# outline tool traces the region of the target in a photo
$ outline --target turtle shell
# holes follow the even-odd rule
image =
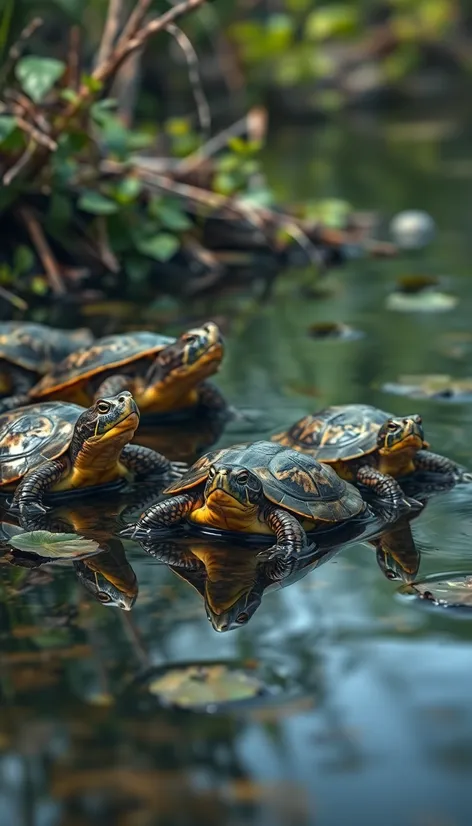
[[[66,357],[80,346],[89,346],[93,338],[91,333],[87,330],[69,331],[50,328],[41,324],[25,322],[0,322],[0,358],[10,363],[31,371],[41,374],[48,372],[60,360]]]
[[[290,448],[267,441],[259,441],[252,443],[244,443],[208,453],[200,458],[182,478],[165,489],[164,494],[175,494],[192,488],[205,481],[210,467],[241,467],[254,473],[261,481],[265,498],[285,509],[305,518],[332,522],[341,521],[354,516],[363,510],[364,503],[360,494],[356,488],[343,480],[329,467],[321,464],[311,457],[300,453]]]
[[[307,416],[296,422],[289,430],[272,437],[273,441],[287,445],[298,451],[305,451],[321,462],[347,461],[361,457],[377,449],[377,436],[381,427],[392,414],[367,405],[354,405],[330,406],[313,415]]]
[[[144,331],[135,333],[112,335],[98,339],[91,346],[77,350],[65,358],[31,390],[31,395],[35,398],[39,398],[87,380],[91,377],[155,354],[174,342],[174,338]]]
[[[59,402],[46,402],[13,410],[0,416],[0,486],[12,484],[46,460],[57,458],[67,450],[73,434],[75,423],[85,409],[78,405]]]

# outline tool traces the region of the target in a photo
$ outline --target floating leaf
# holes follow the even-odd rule
[[[138,238],[136,241],[136,246],[139,252],[150,257],[162,262],[168,261],[176,253],[180,246],[180,241],[176,236],[168,233],[159,233],[154,236],[146,238]]]
[[[412,293],[396,292],[392,293],[387,297],[386,304],[386,308],[390,310],[402,312],[442,312],[452,310],[457,304],[459,299],[455,296],[437,291],[428,291],[424,290],[418,293]]]
[[[70,558],[77,559],[95,553],[99,550],[99,544],[94,540],[88,539],[73,533],[53,533],[43,530],[22,533],[9,538],[9,544],[18,550],[35,554],[49,558]]]
[[[355,340],[363,337],[364,333],[349,326],[343,323],[331,322],[322,322],[310,326],[308,332],[311,337],[318,339],[333,339],[347,341]]]
[[[472,575],[464,572],[459,574],[440,574],[432,575],[421,580],[400,588],[400,593],[426,600],[434,606],[446,608],[458,608],[472,610]]]
[[[171,668],[165,673],[149,683],[148,689],[152,694],[157,695],[162,702],[178,706],[182,708],[202,708],[222,703],[226,704],[251,699],[262,693],[264,685],[253,675],[247,673],[241,669],[219,664],[207,666],[198,664],[190,666]]]
[[[56,82],[60,79],[64,72],[66,67],[64,63],[53,58],[49,58],[33,56],[26,56],[19,60],[16,66],[15,71],[16,76],[24,91],[35,103],[39,103],[53,87]]]
[[[450,376],[439,374],[429,375],[401,375],[396,382],[387,382],[382,385],[382,389],[386,392],[418,398],[431,398],[440,400],[461,401],[472,401],[472,378],[454,379]]]
[[[110,215],[116,213],[119,208],[115,202],[97,192],[91,190],[82,194],[78,202],[78,207],[83,211],[99,215]]]

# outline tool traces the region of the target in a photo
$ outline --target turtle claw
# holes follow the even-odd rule
[[[184,462],[176,461],[170,463],[170,467],[167,475],[170,479],[175,480],[179,479],[187,472],[188,468],[188,464]]]

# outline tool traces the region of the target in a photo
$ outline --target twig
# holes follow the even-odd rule
[[[69,41],[69,47],[67,71],[67,85],[75,91],[79,88],[80,82],[80,54],[81,32],[80,27],[76,25],[71,27]]]
[[[123,63],[116,75],[112,88],[111,96],[117,100],[117,108],[118,114],[122,122],[127,128],[131,128],[133,122],[133,118],[139,85],[141,64],[142,50],[137,50]]]
[[[20,297],[16,295],[0,285],[0,296],[17,308],[17,309],[24,310],[28,309],[28,305],[26,301]]]
[[[40,258],[46,273],[52,290],[55,295],[63,295],[67,292],[62,280],[59,268],[41,227],[38,221],[28,207],[21,207],[18,212],[26,227],[32,242]]]
[[[0,71],[0,86],[8,76],[21,56],[24,47],[26,42],[43,23],[42,18],[37,17],[32,19],[22,31],[17,41],[12,46],[9,51],[6,61]]]
[[[7,170],[3,177],[2,182],[5,186],[9,186],[12,182],[27,165],[34,154],[36,146],[33,142],[30,142],[24,152],[15,164]]]
[[[107,269],[115,273],[119,272],[120,268],[120,265],[116,257],[110,247],[107,228],[107,224],[103,216],[97,216],[95,223],[96,233],[96,244],[100,259]]]
[[[30,135],[35,142],[47,148],[51,151],[57,150],[57,143],[23,118],[19,116],[16,116],[16,122],[19,128]]]
[[[226,129],[217,134],[206,143],[193,153],[185,158],[176,165],[175,172],[179,174],[185,174],[196,169],[202,162],[222,149],[228,142],[232,138],[244,133],[246,130],[252,133],[250,137],[254,140],[258,139],[262,140],[265,134],[266,120],[267,122],[266,111],[261,107],[254,107],[249,113]],[[259,122],[259,127],[257,136],[253,133],[257,132],[255,128],[256,118]]]
[[[121,24],[123,13],[123,0],[110,0],[108,8],[107,16],[100,44],[96,58],[95,65],[99,65],[108,60],[113,48]]]
[[[136,7],[131,14],[119,40],[117,44],[118,48],[122,47],[127,41],[136,35],[145,18],[147,12],[151,4],[152,0],[138,0]]]
[[[203,138],[208,139],[211,129],[211,113],[209,105],[204,92],[199,71],[198,56],[190,40],[184,32],[174,24],[170,24],[165,28],[175,39],[183,52],[187,62],[189,78],[197,109],[200,126]]]

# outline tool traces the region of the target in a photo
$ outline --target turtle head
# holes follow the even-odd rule
[[[424,439],[424,434],[421,417],[416,414],[410,416],[399,418],[391,417],[383,424],[379,431],[377,438],[377,446],[382,455],[386,455],[405,450],[416,451],[428,446]]]
[[[79,417],[75,426],[73,439],[71,445],[71,452],[73,461],[80,453],[89,452],[96,449],[101,450],[106,442],[115,441],[119,453],[125,444],[130,442],[139,423],[139,410],[130,392],[123,391],[115,396],[99,399]]]
[[[226,606],[222,609],[212,604],[216,600],[210,601],[208,594],[205,594],[205,607],[208,620],[210,621],[214,630],[218,632],[224,632],[239,628],[247,624],[260,605],[262,600],[262,594],[260,588],[254,587],[247,592],[244,591],[236,596],[234,602],[230,605]]]
[[[148,387],[155,387],[159,394],[165,394],[167,387],[171,393],[173,387],[182,388],[183,392],[190,390],[203,380],[218,371],[223,357],[224,349],[222,336],[218,326],[213,322],[208,322],[200,327],[188,330],[180,336],[177,340],[160,351],[157,355],[146,376],[146,383]]]
[[[224,499],[230,498],[244,508],[253,507],[259,502],[262,494],[262,483],[255,474],[243,467],[237,467],[221,465],[217,467],[213,465],[209,469],[207,482],[205,488],[205,498],[208,499],[208,497],[217,498],[219,494],[223,494]]]

